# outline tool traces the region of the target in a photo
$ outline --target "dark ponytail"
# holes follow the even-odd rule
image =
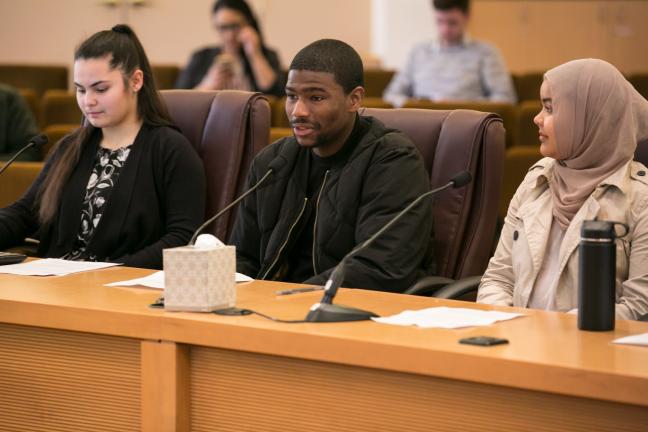
[[[158,92],[157,88],[148,59],[140,42],[133,30],[127,25],[120,24],[115,26],[110,30],[97,32],[81,44],[75,51],[74,60],[103,58],[108,57],[111,69],[120,69],[126,84],[137,68],[143,72],[143,84],[137,95],[137,108],[138,116],[143,123],[152,126],[173,126],[169,113]],[[63,187],[80,158],[82,148],[96,128],[87,122],[69,136],[59,142],[56,150],[57,158],[53,163],[48,174],[45,179],[39,192],[39,221],[44,225],[50,224],[58,210]]]

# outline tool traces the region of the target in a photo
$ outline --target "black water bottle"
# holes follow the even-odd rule
[[[615,325],[615,305],[616,247],[615,242],[616,238],[615,225],[624,225],[627,233],[627,225],[616,222],[591,220],[584,221],[581,230],[581,240],[579,246],[579,275],[578,298],[578,328],[582,330],[599,331],[606,331],[613,330]]]

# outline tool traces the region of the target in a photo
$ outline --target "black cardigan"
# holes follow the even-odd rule
[[[137,135],[128,158],[112,191],[105,210],[87,249],[101,261],[119,262],[132,267],[162,268],[162,249],[184,245],[204,218],[205,182],[202,162],[185,137],[170,127],[151,127],[144,124]],[[36,197],[42,183],[54,160],[60,157],[61,149],[70,142],[64,139],[59,149],[46,163],[43,170],[27,192],[11,206],[0,210],[0,249],[19,244],[26,237],[36,234],[40,239],[38,255],[45,257],[60,257],[71,250],[79,230],[83,200],[102,134],[98,128],[83,146],[79,161],[64,187],[59,208],[52,222],[46,226],[39,226]]]

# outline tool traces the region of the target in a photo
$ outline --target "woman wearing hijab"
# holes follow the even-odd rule
[[[588,59],[569,62],[546,72],[540,92],[543,108],[534,120],[539,129],[541,155],[546,156],[532,167],[511,201],[497,249],[480,284],[477,302],[548,310],[569,311],[577,309],[578,265],[578,246],[582,221],[595,219],[622,222],[630,227],[629,235],[617,241],[616,266],[616,319],[635,319],[648,312],[648,171],[645,166],[632,160],[638,142],[648,138],[648,102],[640,96],[615,67],[601,60]]]

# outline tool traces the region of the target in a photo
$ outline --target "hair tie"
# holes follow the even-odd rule
[[[114,32],[130,36],[133,34],[133,30],[127,25],[123,24],[120,24],[113,26],[111,30]]]

